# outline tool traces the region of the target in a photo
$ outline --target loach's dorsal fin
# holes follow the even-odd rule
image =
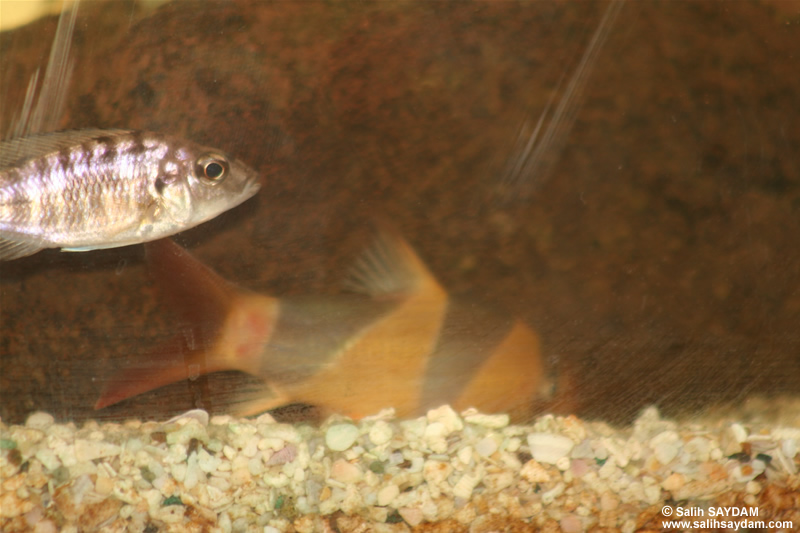
[[[423,292],[440,293],[444,296],[444,290],[407,241],[396,233],[383,229],[378,232],[373,244],[364,251],[352,266],[344,283],[345,288],[374,297],[381,296],[400,296]]]

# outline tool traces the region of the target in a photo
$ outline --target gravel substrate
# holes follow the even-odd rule
[[[414,420],[397,420],[389,410],[357,422],[337,416],[317,427],[278,423],[269,415],[242,420],[195,411],[167,423],[148,422],[57,424],[48,413],[33,413],[24,426],[0,424],[0,526],[3,532],[32,531],[382,531],[527,531],[539,528],[555,531],[662,529],[668,512],[690,514],[695,519],[785,521],[784,529],[800,528],[800,400],[788,399],[763,403],[774,416],[760,420],[740,410],[738,423],[725,413],[684,422],[663,419],[656,408],[647,408],[630,427],[619,429],[573,417],[542,416],[529,425],[509,425],[508,416],[455,412],[446,405]],[[714,508],[752,516],[714,517]]]

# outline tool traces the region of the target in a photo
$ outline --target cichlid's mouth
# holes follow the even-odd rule
[[[247,181],[245,189],[245,195],[248,199],[253,196],[260,190],[261,186],[260,181],[259,183],[258,175],[254,175]]]
[[[243,201],[252,197],[261,189],[260,174],[254,170],[248,167],[244,167],[245,177],[244,183],[242,189],[242,195]]]

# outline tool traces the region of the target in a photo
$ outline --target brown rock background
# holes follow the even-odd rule
[[[573,384],[552,407],[623,422],[644,405],[655,402],[672,414],[753,396],[800,393],[800,119],[800,54],[800,2],[629,2],[623,9],[587,83],[582,108],[548,179],[536,188],[507,189],[501,179],[522,122],[536,123],[563,74],[570,77],[606,5],[577,2],[392,3],[180,2],[144,14],[131,2],[84,2],[75,38],[78,59],[63,127],[119,127],[163,130],[228,150],[263,172],[263,188],[255,200],[177,238],[227,279],[272,294],[335,292],[349,264],[368,242],[371,220],[389,220],[407,236],[449,290],[469,290],[509,308],[540,331],[550,364]],[[0,266],[0,417],[11,423],[40,408],[72,420],[90,417],[105,374],[172,334],[176,326],[173,311],[163,308],[142,265],[142,246],[80,254],[50,251]],[[50,18],[0,36],[1,132],[5,130],[33,70],[45,61],[56,19]],[[187,409],[193,400],[213,409],[216,391],[239,379],[222,375],[145,396],[101,416],[150,416]]]

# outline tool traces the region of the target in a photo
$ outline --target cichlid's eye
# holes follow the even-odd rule
[[[197,177],[210,184],[214,184],[219,183],[225,179],[229,172],[229,166],[228,162],[223,156],[216,154],[208,154],[199,158],[195,165],[195,173]]]

